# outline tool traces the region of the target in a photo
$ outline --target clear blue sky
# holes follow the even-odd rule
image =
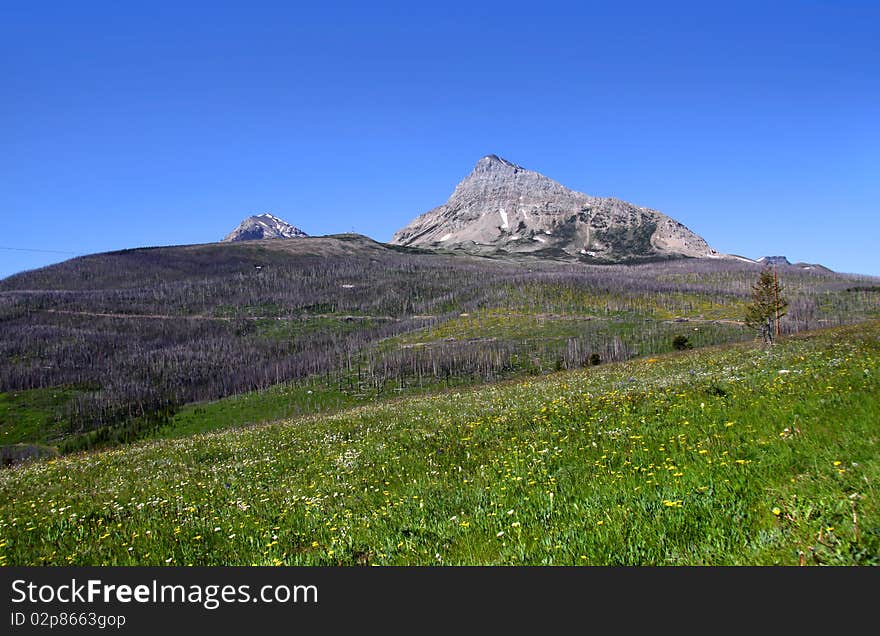
[[[776,253],[850,272],[880,275],[880,2],[492,2],[47,2],[0,3],[0,247],[90,253],[138,246],[202,243],[218,240],[249,214],[270,211],[314,235],[353,231],[384,241],[417,215],[443,202],[480,157],[492,152],[588,194],[616,197],[663,211],[704,237],[718,250],[754,257]],[[67,254],[0,249],[0,277],[68,258]]]

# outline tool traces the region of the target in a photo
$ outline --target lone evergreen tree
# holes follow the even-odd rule
[[[779,335],[779,319],[785,315],[788,304],[787,300],[782,296],[782,289],[779,284],[776,271],[768,266],[763,269],[753,287],[752,300],[751,304],[747,307],[745,321],[747,326],[757,329],[760,336],[766,344],[773,344],[775,337]]]

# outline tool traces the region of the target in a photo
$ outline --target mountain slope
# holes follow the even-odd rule
[[[592,364],[594,353],[602,363],[669,350],[674,337],[685,333],[694,347],[749,337],[738,322],[760,265],[732,259],[672,259],[644,264],[594,265],[537,258],[526,267],[518,260],[387,245],[359,235],[343,234],[333,236],[143,248],[86,256],[0,280],[0,445],[41,443],[68,452],[106,443],[126,443],[174,426],[175,411],[190,405],[294,381],[299,397],[278,396],[274,401],[281,417],[298,404],[301,412],[408,391],[494,380]],[[790,268],[779,274],[793,301],[782,326],[788,332],[877,316],[876,279]],[[260,421],[269,406],[261,393],[256,410],[233,407],[234,416],[219,415],[219,425]]]
[[[640,207],[617,199],[593,197],[570,189],[536,172],[525,169],[495,155],[488,155],[479,161],[471,173],[460,182],[446,203],[420,216],[393,235],[391,243],[396,245],[454,248],[480,252],[495,251],[522,253],[540,252],[592,260],[622,261],[657,256],[724,257],[682,224],[656,210]]]
[[[298,238],[308,236],[304,231],[269,213],[247,217],[231,232],[222,240],[226,242],[282,238]]]
[[[0,472],[0,523],[5,544],[0,565],[271,565],[597,565],[796,565],[800,546],[810,546],[809,563],[833,565],[878,565],[880,510],[870,488],[880,480],[876,440],[880,431],[880,380],[862,369],[880,366],[880,325],[875,323],[782,340],[769,353],[753,343],[695,351],[420,398],[405,398],[347,411],[171,441],[150,442],[108,453],[80,454]]]

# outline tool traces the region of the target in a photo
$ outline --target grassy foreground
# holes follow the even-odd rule
[[[308,564],[516,564],[659,565],[880,564],[880,447],[880,323],[874,322],[789,338],[768,351],[749,343],[711,348],[427,397],[411,398],[314,417],[41,461],[0,472],[0,565]]]

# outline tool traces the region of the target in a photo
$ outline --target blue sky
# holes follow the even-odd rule
[[[778,253],[848,272],[880,275],[880,48],[877,44],[880,2],[528,2],[431,3],[163,2],[4,2],[0,7],[0,227],[0,277],[86,253],[142,246],[218,241],[247,215],[269,211],[314,235],[353,231],[384,241],[415,216],[443,202],[480,157],[492,152],[593,196],[613,196],[661,210],[702,235],[715,249],[752,257]]]

